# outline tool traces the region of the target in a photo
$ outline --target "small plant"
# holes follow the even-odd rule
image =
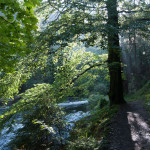
[[[146,100],[144,104],[148,112],[149,116],[149,119],[150,117],[150,94],[147,94],[146,96],[145,94]],[[149,121],[150,124],[150,119],[148,121]]]
[[[99,146],[98,142],[95,138],[91,137],[79,137],[79,138],[72,142],[69,142],[68,147],[67,145],[67,150],[98,150]]]
[[[103,107],[109,103],[108,100],[107,96],[96,94],[98,95],[91,95],[89,99],[89,107],[91,110],[95,110],[103,108]]]
[[[130,101],[134,101],[144,99],[146,98],[146,100],[150,92],[150,81],[148,81],[142,88],[135,92],[131,94],[126,96],[126,100]]]

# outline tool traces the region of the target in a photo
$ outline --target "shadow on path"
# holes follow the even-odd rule
[[[131,102],[121,106],[120,110],[119,111],[115,117],[111,126],[111,131],[109,139],[110,143],[108,150],[150,150],[150,129],[147,123],[148,117],[146,110],[143,108],[142,101],[139,101],[135,102]]]

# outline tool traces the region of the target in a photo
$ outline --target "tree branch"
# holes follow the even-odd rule
[[[80,73],[73,79],[72,80],[70,83],[71,84],[75,82],[78,78],[88,71],[97,66],[105,65],[102,63],[96,63],[98,64],[90,65],[90,67],[86,69],[82,72]]]
[[[74,77],[70,83],[66,85],[67,87],[71,84],[75,82],[77,79],[88,71],[95,67],[103,65],[108,61],[104,61],[106,62],[101,63],[103,62],[99,63],[98,63],[91,65],[90,66],[90,67],[84,70],[84,71],[80,73],[75,77]],[[65,89],[60,89],[60,93],[61,92]]]
[[[10,22],[3,17],[1,15],[0,18],[1,18],[6,22],[11,23],[9,24],[14,24],[15,21],[11,22]]]
[[[142,9],[140,10],[133,11],[131,10],[126,10],[118,11],[118,13],[132,13],[143,12],[147,13],[145,12],[150,12],[150,11],[145,11]]]
[[[0,16],[0,18],[1,18],[6,22],[13,25],[17,33],[18,36],[18,31],[15,25],[14,26],[15,21],[11,22],[7,20],[2,16]]]

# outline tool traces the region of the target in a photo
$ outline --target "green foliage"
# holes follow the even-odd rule
[[[23,124],[23,128],[19,129],[16,134],[17,134],[16,138],[11,141],[10,145],[13,146],[20,147],[25,144],[25,148],[30,149],[35,149],[38,147],[40,148],[49,147],[53,146],[56,141],[59,143],[61,142],[60,136],[56,135],[60,129],[63,130],[65,125],[63,118],[64,113],[62,111],[56,104],[56,100],[53,93],[52,86],[48,84],[40,84],[35,86],[35,87],[28,90],[20,96],[23,98],[14,104],[0,116],[1,119],[0,124],[1,129],[5,127],[6,125],[11,129],[14,123],[19,123]],[[16,118],[21,117],[20,121]]]
[[[91,115],[77,122],[75,127],[71,132],[70,143],[68,147],[73,149],[78,148],[85,149],[90,147],[91,146],[93,150],[105,146],[103,145],[107,143],[106,140],[106,136],[108,135],[109,131],[109,126],[111,122],[112,117],[115,115],[118,110],[119,107],[117,106],[109,107],[109,105],[105,105],[102,109],[97,109],[97,110],[92,112]],[[88,145],[87,142],[87,141],[89,141]],[[85,144],[85,148],[84,146]]]
[[[60,51],[53,57],[53,62],[56,66],[55,71],[56,71],[55,76],[55,80],[52,85],[43,83],[42,84],[38,84],[34,87],[25,91],[26,92],[21,94],[22,99],[20,100],[12,106],[5,112],[0,116],[1,120],[0,125],[1,125],[1,129],[5,127],[6,123],[9,122],[10,130],[11,130],[13,123],[18,122],[16,118],[19,114],[22,117],[21,122],[24,126],[23,128],[18,130],[17,137],[12,141],[11,145],[17,145],[15,146],[20,147],[25,144],[27,148],[34,144],[36,147],[40,146],[45,143],[46,147],[50,147],[54,144],[54,140],[60,142],[62,138],[55,137],[52,129],[53,125],[59,129],[63,130],[64,125],[61,119],[62,113],[60,108],[55,105],[56,102],[58,102],[68,96],[72,95],[73,91],[73,86],[75,81],[72,81],[79,75],[87,69],[101,58],[101,64],[107,57],[107,55],[102,55],[98,56],[93,54],[89,52],[82,51],[82,48],[75,51],[71,48],[69,53],[66,53],[68,48],[64,49],[64,54],[66,54],[66,58],[65,55],[62,63],[59,64],[59,57]],[[23,74],[26,82],[28,73],[30,78],[31,69],[35,70],[38,69],[42,69],[42,67],[47,61],[47,57],[44,64],[41,63],[42,58],[35,62],[36,67],[26,67],[27,64],[32,62],[32,60],[35,60],[35,57],[31,57],[28,61],[24,61],[23,65],[26,69],[23,68],[21,71],[22,75],[19,76],[21,81]],[[15,86],[16,81],[15,79],[19,79],[14,73],[14,80],[11,72],[9,82],[13,81]],[[46,142],[46,137],[51,138],[50,142]],[[20,81],[16,83],[18,83],[17,90],[22,82]],[[8,95],[12,95],[16,92],[9,90],[13,93],[8,93]],[[93,59],[89,58],[90,55],[93,55]],[[3,84],[7,88],[8,88],[7,84]],[[9,85],[13,86],[13,82]],[[79,87],[83,85],[80,83]],[[46,133],[49,131],[51,133]],[[25,133],[24,137],[22,135]],[[45,56],[45,53],[42,55]],[[42,131],[39,129],[42,128]],[[4,93],[7,91],[6,89]],[[8,76],[3,76],[6,77]]]
[[[93,138],[91,137],[79,137],[78,139],[73,142],[70,142],[68,146],[67,145],[67,150],[98,150],[99,146],[98,142]]]
[[[103,47],[103,48],[106,47],[106,42],[105,44],[106,36],[105,29],[105,24],[102,20],[104,19],[105,14],[104,10],[98,8],[102,5],[100,4],[93,8],[95,13],[89,13],[90,11],[92,12],[93,10],[91,7],[91,2],[87,1],[72,1],[74,2],[68,1],[63,1],[59,0],[55,1],[50,1],[46,0],[42,7],[36,12],[40,12],[40,18],[42,13],[43,15],[44,13],[43,17],[44,19],[43,24],[45,30],[44,31],[41,35],[43,39],[43,45],[48,42],[48,45],[58,45],[62,47],[65,45],[68,45],[68,43],[76,41],[80,41],[84,43],[87,46],[91,45]],[[47,22],[46,26],[44,23]],[[51,19],[51,21],[49,17],[53,18]]]
[[[20,70],[13,72],[6,75],[0,80],[0,88],[1,86],[0,92],[0,96],[3,100],[5,103],[6,105],[7,103],[6,99],[14,98],[14,95],[19,93],[19,89],[22,84],[29,78],[30,78],[31,75],[30,72],[29,72],[25,74],[23,70]]]
[[[145,94],[146,100],[144,103],[144,107],[145,106],[148,112],[149,116],[148,122],[149,121],[150,123],[150,94],[147,94],[146,96]]]
[[[38,69],[43,70],[43,69],[46,65],[47,61],[47,55],[46,57],[47,52],[46,51],[42,53],[37,54],[36,50],[32,50],[34,51],[27,55],[29,57],[20,58],[18,63],[16,63],[17,65],[14,71],[9,73],[5,73],[1,74],[0,85],[0,96],[1,100],[5,103],[7,103],[10,98],[13,99],[15,95],[17,95],[19,92],[21,86],[29,79],[33,76],[33,75]]]
[[[114,106],[111,108],[110,109],[109,105],[105,105],[103,108],[96,111],[92,113],[92,118],[91,116],[90,122],[88,126],[89,135],[93,135],[97,137],[105,137],[109,130],[109,126],[111,122],[112,117],[114,116],[118,109],[118,106]]]
[[[94,87],[93,87],[93,91],[94,93],[104,94],[104,95],[107,95],[108,94],[108,83],[110,82],[108,80],[103,79],[103,76],[101,76],[96,80],[96,82],[94,82]],[[103,80],[102,79],[103,79]],[[105,80],[105,81],[104,80]]]
[[[77,91],[82,91],[83,94],[87,94],[85,93],[88,92],[88,88],[91,84],[99,75],[96,71],[94,75],[93,72],[91,70],[95,69],[100,70],[104,70],[105,62],[107,58],[107,54],[99,55],[97,55],[91,52],[87,52],[85,48],[82,43],[74,43],[76,42],[68,44],[70,46],[66,46],[63,51],[59,52],[57,54],[53,59],[53,64],[57,66],[55,70],[55,74],[54,88],[56,87],[56,91],[62,90],[63,91],[63,95],[70,96],[71,96],[75,93],[77,93],[77,95],[79,95]],[[63,52],[63,59],[61,63],[62,64],[58,64],[59,60],[60,53],[61,53]],[[96,64],[101,64],[101,66],[100,67]],[[71,87],[73,88],[68,88]]]
[[[31,50],[29,46],[30,43],[34,43],[34,39],[32,34],[37,28],[36,24],[38,20],[36,18],[34,14],[33,8],[40,4],[40,0],[38,0],[30,1],[32,0],[19,2],[18,0],[8,0],[6,1],[2,0],[0,3],[0,20],[1,24],[0,33],[1,33],[0,40],[1,49],[0,56],[0,72],[11,72],[15,67],[17,61],[18,63],[18,58],[23,57],[30,52],[31,52]]]
[[[106,11],[105,8],[107,1],[64,1],[60,0],[50,1],[50,0],[43,2],[42,8],[37,9],[41,14],[44,13],[45,17],[44,21],[50,22],[41,30],[37,33],[36,42],[34,42],[35,36],[33,31],[37,30],[37,19],[34,14],[34,7],[42,2],[38,0],[28,0],[21,1],[13,0],[3,1],[0,4],[0,9],[1,13],[0,17],[1,25],[0,32],[2,36],[0,38],[1,43],[0,68],[0,98],[4,99],[13,98],[14,95],[19,93],[19,89],[23,83],[37,72],[45,69],[48,63],[52,63],[53,71],[52,75],[53,80],[52,84],[38,84],[33,88],[29,89],[21,95],[22,99],[12,106],[0,116],[0,127],[4,128],[5,124],[10,120],[9,124],[10,126],[15,122],[18,115],[22,115],[22,122],[24,126],[20,131],[14,143],[20,147],[26,143],[27,148],[31,149],[31,145],[39,148],[43,142],[48,148],[49,143],[54,141],[44,142],[46,141],[45,137],[49,136],[57,140],[53,135],[52,125],[53,126],[63,127],[63,122],[61,122],[62,113],[60,108],[54,104],[64,98],[75,94],[78,95],[78,91],[84,92],[84,95],[89,93],[91,89],[99,79],[100,70],[104,70],[104,76],[108,76],[105,63],[107,59],[107,54],[98,55],[89,51],[86,51],[83,45],[88,46],[92,45],[103,48],[103,49],[107,47],[106,37],[108,32]],[[93,108],[97,104],[96,110],[90,117],[90,122],[87,122],[86,129],[84,128],[82,132],[76,134],[83,138],[83,143],[87,143],[88,140],[91,144],[87,144],[87,149],[95,148],[95,140],[92,138],[88,138],[92,135],[95,135],[101,139],[103,137],[111,118],[116,111],[116,109],[109,109],[109,106],[103,107],[106,103],[105,99],[97,97],[90,101]],[[131,20],[125,24],[123,20],[119,20],[122,26],[121,31],[124,27],[127,31],[130,25],[131,29],[135,29],[135,25],[142,25],[139,29],[149,30],[149,26],[148,23],[142,24],[137,20],[149,15],[144,14],[138,16],[135,20]],[[73,150],[77,145],[80,150],[84,146],[78,144],[81,139],[80,137],[73,146]],[[114,62],[108,66],[117,69],[120,63]],[[56,16],[53,20],[49,21],[49,14],[56,14]],[[97,84],[94,89],[98,92],[102,87]],[[131,10],[139,10],[139,7],[130,6]],[[143,1],[142,5],[142,9],[148,9]],[[125,2],[122,9],[128,7],[130,3],[128,4]],[[122,19],[129,20],[127,15]],[[144,89],[139,92],[140,95]],[[97,108],[104,107],[100,110]],[[113,30],[112,35],[115,34]]]
[[[1,116],[0,117],[2,120],[1,119],[1,124],[3,127],[8,120],[10,118],[14,115],[28,111],[34,111],[33,107],[34,108],[36,104],[37,103],[43,100],[44,98],[44,94],[46,97],[46,92],[47,90],[45,89],[51,88],[51,86],[46,84],[43,84],[35,86],[35,88],[30,89],[26,91],[27,92],[21,95],[23,98],[21,100],[14,104]],[[54,101],[54,99],[51,100]],[[45,102],[44,100],[43,103]]]
[[[130,101],[137,100],[145,99],[145,96],[149,94],[150,92],[150,81],[148,81],[143,87],[134,93],[131,94],[126,96],[126,99]]]
[[[149,25],[147,22],[149,19],[149,7],[148,2],[144,1],[139,1],[138,3],[134,2],[133,4],[133,2],[125,1],[122,6],[124,10],[125,9],[129,12],[130,12],[129,14],[125,14],[121,17],[122,21],[121,19],[121,24],[123,32],[126,31],[130,31],[130,33],[129,33],[131,36],[135,34],[135,30],[137,33],[137,35],[140,31],[142,33],[139,35],[147,38],[149,35],[150,34],[146,31],[148,31]],[[135,13],[132,13],[133,12]]]

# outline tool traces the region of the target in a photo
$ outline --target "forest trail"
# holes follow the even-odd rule
[[[126,104],[122,105],[119,111],[115,117],[111,126],[111,132],[109,138],[110,143],[109,146],[109,150],[150,150],[150,128],[147,121],[148,121],[148,115],[144,107],[143,106],[143,102],[141,99],[140,101],[130,102],[129,102]]]

